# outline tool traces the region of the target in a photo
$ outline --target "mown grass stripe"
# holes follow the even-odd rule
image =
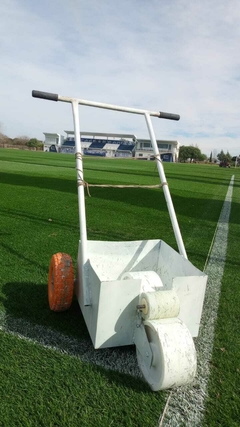
[[[234,174],[231,179],[223,206],[216,229],[211,247],[211,252],[208,258],[208,262],[204,271],[208,276],[208,280],[205,298],[199,335],[195,342],[198,358],[198,373],[193,385],[180,388],[172,391],[166,405],[167,405],[161,416],[159,423],[159,427],[177,427],[182,426],[197,427],[201,425],[204,416],[205,406],[205,401],[207,394],[208,381],[210,373],[210,363],[213,349],[214,333],[215,324],[217,317],[221,287],[221,283],[223,275],[227,251],[228,231],[228,227],[231,209],[231,205],[234,179]]]

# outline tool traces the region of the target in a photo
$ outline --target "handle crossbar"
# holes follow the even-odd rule
[[[125,107],[116,105],[97,102],[63,96],[57,94],[33,90],[32,92],[32,96],[38,98],[54,101],[68,102],[71,103],[76,102],[81,105],[105,109],[118,111],[136,114],[145,115],[146,113],[152,116],[165,119],[172,120],[176,120],[176,121],[180,119],[180,115],[176,114],[156,111],[151,111],[140,109]]]

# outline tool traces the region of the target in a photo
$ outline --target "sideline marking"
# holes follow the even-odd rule
[[[160,417],[158,427],[178,427],[183,424],[186,427],[200,427],[205,411],[204,401],[208,394],[208,381],[210,373],[210,363],[212,355],[214,336],[214,330],[217,317],[221,288],[221,283],[223,275],[227,251],[228,231],[228,226],[231,209],[231,205],[234,179],[233,175],[230,182],[216,229],[205,265],[204,270],[208,277],[199,335],[195,341],[198,363],[198,372],[194,384],[171,391],[166,403],[164,410]]]
[[[5,314],[0,312],[0,331],[16,337],[25,341],[36,344],[53,351],[57,351],[63,354],[79,359],[84,362],[91,363],[95,365],[105,367],[103,368],[142,378],[137,362],[135,347],[129,348],[118,347],[95,350],[92,344],[90,337],[88,338],[81,339],[66,335],[53,329],[40,325],[34,324],[21,318],[14,318]]]

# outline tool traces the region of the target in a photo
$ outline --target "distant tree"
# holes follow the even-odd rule
[[[181,146],[179,152],[179,160],[184,162],[188,160],[188,159],[191,161],[202,161],[206,159],[208,157],[204,154],[202,154],[200,149],[196,146],[190,145],[192,146]]]
[[[225,159],[225,154],[223,150],[221,150],[220,153],[217,154],[217,157],[219,161],[224,161]]]
[[[219,154],[218,153],[217,158],[220,160],[218,161],[225,162],[231,162],[232,157],[228,151],[227,151],[226,155],[222,149]]]
[[[203,156],[200,149],[199,150],[198,146],[192,146],[192,160],[196,160],[201,161],[203,160]]]
[[[29,139],[29,137],[27,136],[19,136],[12,139],[5,135],[0,132],[0,144],[2,144],[6,145],[6,144],[10,145],[23,146],[34,147],[40,150],[43,149],[43,142],[35,138]]]
[[[25,136],[19,136],[17,137],[12,140],[12,144],[15,145],[27,145],[25,144],[29,141],[29,137]]]
[[[39,140],[35,138],[31,138],[30,140],[26,142],[26,145],[29,147],[34,147],[38,149],[42,149],[43,148],[43,144],[42,141]]]
[[[199,159],[201,161],[206,161],[208,157],[207,156],[206,154],[202,153],[201,154],[201,155]]]
[[[232,157],[228,151],[227,150],[226,156],[226,160],[229,162],[231,162]]]
[[[179,159],[180,161],[184,161],[184,162],[188,160],[191,156],[191,153],[190,146],[186,146],[182,145],[184,146],[180,146],[179,153]]]
[[[12,144],[12,139],[5,135],[1,133],[0,134],[0,144]]]

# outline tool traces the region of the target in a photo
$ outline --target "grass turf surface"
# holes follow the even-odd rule
[[[53,253],[60,251],[69,253],[76,263],[79,234],[75,161],[73,156],[48,153],[17,152],[9,150],[1,150],[0,155],[1,170],[0,175],[1,197],[0,205],[1,257],[3,261],[0,274],[2,312],[13,318],[21,318],[35,324],[41,325],[79,339],[90,339],[76,300],[68,312],[60,314],[49,312],[46,285],[49,261]],[[133,377],[101,368],[22,340],[1,332],[1,385],[3,398],[0,403],[0,424],[7,427],[16,425],[75,426],[107,425],[134,426],[142,425],[155,426],[165,403],[168,392],[151,393],[144,382]],[[232,173],[239,175],[239,170],[224,169],[213,166],[166,164],[165,169],[167,178],[189,259],[197,268],[203,268]],[[135,240],[161,238],[177,250],[162,190],[134,189],[90,188],[91,197],[86,197],[88,238],[98,240]],[[89,183],[132,184],[157,184],[159,180],[155,163],[126,160],[114,160],[86,158],[84,162],[85,178]],[[239,209],[239,197],[233,199],[233,211]],[[236,213],[233,221],[239,233],[239,224]],[[233,266],[229,261],[230,274]]]
[[[211,373],[209,383],[209,394],[206,404],[206,413],[204,423],[204,427],[212,427],[216,426],[227,427],[239,427],[240,413],[240,337],[239,331],[240,317],[239,303],[240,301],[240,287],[239,264],[240,246],[239,248],[240,230],[240,218],[239,214],[240,200],[240,178],[239,173],[235,177],[235,181],[230,219],[227,255],[223,279],[221,289],[221,295],[216,326],[213,353],[211,363]]]
[[[83,363],[79,360],[18,339],[10,335],[1,335],[1,363],[4,368],[4,374],[0,384],[2,399],[0,404],[1,412],[1,426],[49,426],[53,427],[72,426],[109,426],[113,425],[124,426],[134,426],[142,424],[142,420],[149,425],[153,425],[156,418],[156,408],[163,400],[165,396],[153,395],[149,391],[144,383],[133,378],[106,370],[89,364]]]

